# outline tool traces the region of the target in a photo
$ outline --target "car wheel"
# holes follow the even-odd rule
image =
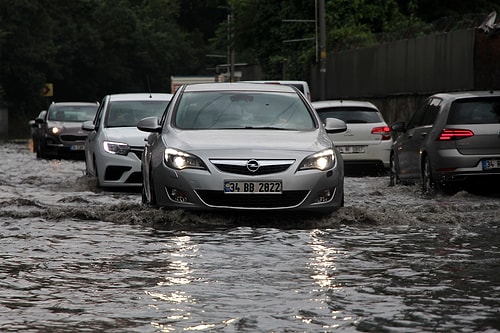
[[[155,190],[154,189],[152,176],[152,172],[150,169],[149,176],[149,190],[150,198],[149,202],[150,206],[155,207],[155,208],[158,207]]]
[[[422,188],[423,194],[429,196],[433,196],[435,195],[437,191],[437,187],[435,183],[432,175],[431,166],[430,162],[427,156],[424,158],[422,170]]]
[[[395,158],[394,154],[391,154],[390,157],[390,164],[389,175],[390,177],[389,186],[393,186],[397,184],[400,184],[399,173],[396,165]]]
[[[141,174],[143,175],[142,180],[142,186],[141,203],[144,205],[148,205],[149,202],[148,199],[146,187],[146,180],[144,176],[144,172],[141,168]]]
[[[46,157],[45,148],[46,147],[42,144],[41,140],[38,140],[37,142],[36,157],[42,159]]]
[[[141,200],[143,204],[151,206],[156,208],[157,206],[156,194],[153,186],[152,175],[151,171],[150,169],[148,184],[146,184],[146,179],[143,178],[142,195],[142,200]],[[148,200],[148,196],[149,194],[149,198]],[[150,185],[148,186],[145,185]]]
[[[98,171],[97,166],[95,161],[95,157],[94,155],[93,162],[94,175],[93,175],[96,179],[97,188],[98,187],[102,187],[102,186],[99,179]]]

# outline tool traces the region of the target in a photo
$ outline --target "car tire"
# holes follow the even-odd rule
[[[152,174],[150,170],[150,176],[149,181],[150,187],[149,185],[150,191],[150,205],[155,208],[158,207],[156,196],[156,195],[153,184],[152,179]]]
[[[396,165],[395,158],[394,154],[391,154],[390,157],[389,178],[390,176],[389,186],[394,186],[401,183],[399,177],[399,173]]]
[[[436,195],[437,191],[437,186],[433,178],[431,167],[431,165],[428,157],[426,156],[425,155],[422,165],[422,191],[424,195],[432,197]]]
[[[143,182],[142,190],[142,203],[146,205],[148,205],[155,208],[158,207],[156,198],[156,194],[153,185],[151,173],[151,169],[150,171],[148,184],[149,182],[149,195],[150,199],[148,201],[147,190],[145,185]],[[145,179],[142,181],[145,182]]]
[[[143,175],[142,180],[142,185],[141,198],[141,202],[143,205],[147,205],[149,204],[147,196],[146,185],[146,181],[144,178],[144,172],[141,168],[141,174]]]
[[[97,166],[95,160],[95,156],[93,157],[93,161],[94,175],[93,175],[96,179],[96,183],[98,188],[102,188],[103,187],[100,181]]]
[[[37,142],[36,157],[40,159],[44,159],[46,156],[46,149],[44,145],[42,144],[42,140],[38,140]]]

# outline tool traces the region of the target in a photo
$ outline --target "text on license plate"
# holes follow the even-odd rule
[[[360,153],[364,153],[365,151],[365,146],[338,146],[339,151],[344,154]]]
[[[70,146],[70,150],[75,151],[84,150],[84,146],[83,144],[79,145],[78,144],[76,145],[72,145]]]
[[[500,159],[485,159],[487,160],[483,160],[482,163],[483,170],[487,170],[500,168]]]
[[[260,193],[265,194],[280,194],[282,191],[282,181],[224,181],[224,192],[228,194],[242,194],[249,193],[256,194]]]

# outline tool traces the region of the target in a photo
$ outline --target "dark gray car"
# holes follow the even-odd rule
[[[36,130],[33,133],[34,152],[36,152],[38,158],[61,157],[73,157],[84,158],[84,143],[88,133],[82,130],[81,125],[85,121],[94,119],[99,103],[75,102],[53,102],[45,113],[40,113],[32,126],[36,126]]]
[[[398,122],[392,124],[391,129],[401,134],[395,141],[391,150],[391,186],[399,182],[410,183],[421,182],[424,193],[433,195],[438,189],[454,192],[459,189],[485,186],[498,186],[500,182],[500,92],[486,91],[472,91],[470,92],[441,93],[430,96],[425,102],[423,106],[412,115],[408,123]]]

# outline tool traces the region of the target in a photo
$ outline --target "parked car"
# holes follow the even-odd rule
[[[42,111],[32,125],[32,132],[33,146],[38,158],[57,157],[66,157],[83,158],[84,143],[87,133],[82,130],[81,126],[83,122],[91,119],[95,116],[99,103],[75,102],[53,102],[46,112]]]
[[[150,132],[142,159],[143,181],[143,203],[170,209],[205,210],[262,210],[266,211],[285,210],[328,212],[338,209],[344,203],[344,178],[342,157],[327,134],[346,130],[345,122],[335,119],[327,119],[325,127],[310,104],[298,90],[285,85],[273,85],[249,83],[216,83],[189,85],[179,88],[161,119],[154,117],[141,120],[138,125],[139,130]]]
[[[252,81],[245,81],[243,82],[254,83],[276,84],[281,84],[291,86],[296,88],[306,97],[308,101],[311,101],[311,95],[309,86],[307,82],[306,81],[288,80],[256,80]]]
[[[142,186],[141,165],[141,156],[144,149],[146,134],[138,130],[136,126],[138,121],[145,117],[155,116],[160,117],[171,98],[172,94],[156,93],[129,93],[127,94],[111,94],[104,97],[93,121],[83,122],[82,127],[88,134],[85,144],[85,154],[86,174],[97,178],[99,186],[108,188],[129,187],[138,187]]]
[[[390,151],[393,142],[390,129],[388,125],[385,121],[382,114],[374,104],[366,101],[342,100],[315,101],[312,104],[322,120],[333,117],[345,121],[347,125],[347,129],[344,133],[330,134],[330,136],[342,154],[346,166],[346,170],[351,166],[361,166],[362,169],[378,172],[388,170],[390,166]]]
[[[391,153],[391,185],[401,182],[411,183],[420,182],[424,193],[433,195],[438,189],[453,192],[461,188],[476,186],[498,187],[500,183],[500,93],[491,91],[472,91],[468,92],[441,93],[430,96],[419,110],[412,115],[408,123],[398,122],[391,125],[392,130],[401,134],[395,141]]]
[[[36,142],[37,139],[40,135],[41,128],[41,124],[36,122],[36,118],[39,118],[44,119],[46,112],[47,114],[47,110],[42,110],[35,119],[29,121],[28,123],[30,127],[30,131],[31,143],[32,152],[36,153],[38,144]]]

